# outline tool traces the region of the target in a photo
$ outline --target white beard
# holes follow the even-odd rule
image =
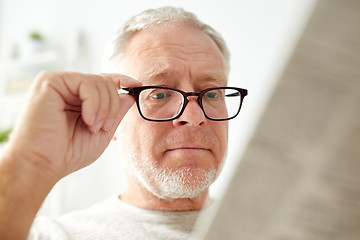
[[[224,161],[223,161],[217,166],[210,169],[206,169],[193,167],[168,168],[159,166],[155,160],[150,156],[141,156],[138,149],[133,146],[130,138],[120,137],[120,147],[127,163],[127,169],[129,177],[137,181],[151,193],[161,199],[170,199],[188,198],[193,199],[201,196],[217,178],[220,174]],[[173,136],[168,136],[164,142],[159,143],[158,148],[162,149],[171,144],[193,141],[194,142],[201,142],[209,146],[217,145],[217,142],[213,143],[215,138],[210,134],[208,134],[201,132],[191,134],[191,138],[189,138],[190,134],[184,134]]]
[[[193,199],[201,196],[217,178],[220,173],[221,169],[215,169],[206,170],[201,168],[185,167],[177,169],[164,168],[156,165],[149,160],[141,161],[139,159],[135,159],[133,154],[132,159],[128,159],[128,167],[132,176],[137,180],[150,192],[159,198],[164,199],[169,199],[188,198]]]

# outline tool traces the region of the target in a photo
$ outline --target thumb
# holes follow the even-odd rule
[[[135,101],[134,97],[130,95],[125,93],[123,93],[119,94],[119,95],[121,107],[119,114],[120,118],[119,120],[121,121],[130,108],[132,107],[135,102]]]

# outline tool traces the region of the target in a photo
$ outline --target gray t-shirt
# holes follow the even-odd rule
[[[139,239],[189,239],[193,230],[196,221],[199,215],[200,211],[170,211],[148,210],[136,207],[126,203],[120,200],[116,197],[112,197],[87,209],[79,211],[72,212],[63,216],[56,220],[45,217],[38,217],[34,222],[28,239],[33,240],[52,240],[56,239],[67,240],[74,239],[78,240],[121,239],[130,239],[134,240]]]

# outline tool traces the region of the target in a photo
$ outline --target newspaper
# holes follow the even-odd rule
[[[205,239],[282,240],[360,240],[360,0],[319,0],[317,5],[275,90],[233,178],[218,208]]]

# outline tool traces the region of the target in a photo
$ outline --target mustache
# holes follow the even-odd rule
[[[219,139],[217,137],[212,131],[200,130],[196,130],[192,129],[194,130],[175,131],[171,133],[168,134],[157,146],[158,146],[160,150],[164,151],[168,149],[184,146],[189,145],[194,145],[199,146],[213,150],[219,147],[220,143],[219,144]]]

